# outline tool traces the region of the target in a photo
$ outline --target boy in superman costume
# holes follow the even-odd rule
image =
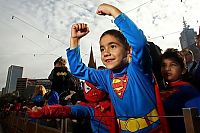
[[[89,29],[87,24],[81,23],[73,24],[71,30],[70,47],[67,51],[68,60],[71,72],[75,76],[83,80],[89,81],[100,89],[109,93],[110,98],[114,107],[120,128],[122,133],[127,133],[132,132],[139,133],[137,132],[144,133],[151,132],[158,133],[164,132],[165,127],[161,127],[160,120],[158,116],[155,93],[153,83],[151,67],[151,60],[147,50],[146,43],[146,39],[142,31],[124,14],[120,10],[115,7],[111,5],[105,4],[101,4],[97,10],[97,15],[108,15],[114,17],[114,22],[120,30],[109,30],[103,33],[99,40],[100,46],[101,57],[102,63],[108,68],[104,70],[95,70],[95,69],[86,67],[82,62],[80,55],[80,39],[89,33]],[[131,55],[131,61],[130,58],[130,53]]]
[[[94,133],[102,133],[100,132],[107,133],[118,133],[119,131],[117,123],[115,116],[114,108],[113,107],[108,96],[108,94],[96,88],[95,86],[88,82],[86,82],[84,88],[84,96],[87,102],[80,102],[76,105],[67,106],[57,105],[51,105],[45,106],[41,108],[34,107],[31,111],[28,112],[29,116],[33,118],[71,118],[88,119],[90,120],[92,131]]]
[[[186,71],[186,65],[184,57],[181,53],[181,52],[176,49],[170,48],[165,51],[161,57],[162,61],[161,62],[161,72],[164,79],[167,84],[167,87],[161,91],[161,98],[163,102],[164,108],[167,116],[183,116],[182,109],[183,108],[194,108],[192,107],[198,108],[199,113],[200,111],[200,94],[199,90],[187,82],[183,81],[184,75]],[[176,132],[185,133],[185,129],[183,117],[167,117],[168,120],[171,133],[178,133]]]

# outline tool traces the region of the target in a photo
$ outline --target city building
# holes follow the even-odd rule
[[[16,87],[16,91],[18,91],[20,96],[24,93],[24,91],[27,87],[28,78],[18,78],[17,81]]]
[[[200,49],[196,46],[196,42],[195,40],[197,35],[197,31],[196,33],[193,28],[190,28],[189,24],[188,26],[185,20],[183,18],[183,23],[184,27],[183,30],[180,35],[181,35],[179,39],[180,39],[181,47],[183,49],[188,49],[192,50],[192,51],[194,55],[194,59],[196,60],[200,60]]]
[[[17,78],[21,78],[23,73],[23,67],[19,66],[11,65],[8,69],[7,79],[6,84],[6,88],[5,86],[6,90],[6,93],[11,93],[16,90],[16,88]]]
[[[3,86],[1,94],[3,95],[6,94],[6,88],[4,87]]]

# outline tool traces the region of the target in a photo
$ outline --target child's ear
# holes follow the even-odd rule
[[[128,48],[128,54],[132,54],[132,47],[130,45]]]

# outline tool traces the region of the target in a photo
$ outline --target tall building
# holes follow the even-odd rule
[[[20,96],[24,93],[24,91],[27,87],[28,82],[28,78],[18,78],[17,81],[16,87],[16,91],[18,91]]]
[[[184,27],[182,33],[181,31],[181,35],[179,39],[180,39],[181,47],[183,49],[189,49],[193,51],[194,56],[195,60],[199,60],[200,58],[200,52],[199,48],[196,47],[196,43],[195,39],[197,35],[197,31],[196,33],[193,28],[189,28],[191,27],[185,23],[187,22],[183,19],[183,23]]]
[[[6,93],[11,93],[16,90],[16,88],[17,78],[21,78],[23,73],[23,67],[19,66],[11,65],[8,70],[6,85],[5,89],[6,87]]]
[[[4,88],[6,87],[2,88],[2,95],[6,94],[6,88]]]

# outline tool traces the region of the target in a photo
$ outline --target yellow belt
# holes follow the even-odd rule
[[[157,110],[155,109],[152,110],[152,111],[145,116],[138,118],[130,118],[126,120],[123,120],[117,119],[120,126],[121,130],[129,130],[127,131],[134,132],[140,130],[147,127],[153,123],[159,120],[159,117],[156,117],[154,116],[158,116]]]

